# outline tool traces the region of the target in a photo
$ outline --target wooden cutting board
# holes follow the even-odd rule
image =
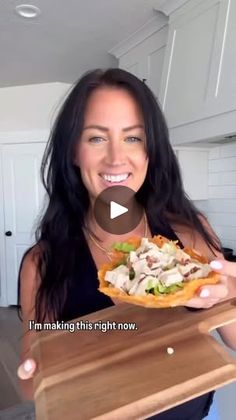
[[[236,380],[236,361],[230,355],[224,346],[219,343],[208,333],[217,327],[236,320],[236,298],[217,305],[210,309],[190,313],[186,308],[180,307],[169,309],[149,309],[127,304],[121,304],[73,321],[70,325],[76,332],[62,331],[43,331],[38,333],[32,344],[32,352],[38,364],[38,368],[34,383],[37,420],[71,420],[102,419],[106,420],[143,419],[177,405],[226,384]],[[136,330],[110,330],[106,332],[99,330],[79,330],[75,329],[98,322],[97,328],[109,326],[108,321],[118,323],[126,323],[136,322]],[[175,349],[173,355],[167,352],[168,347]]]

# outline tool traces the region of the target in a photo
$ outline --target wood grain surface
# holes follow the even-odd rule
[[[191,312],[182,307],[163,309],[149,309],[126,304],[121,304],[72,321],[76,332],[62,331],[42,331],[37,334],[32,344],[32,351],[38,365],[37,372],[34,379],[34,387],[37,419],[41,420],[71,420],[102,419],[106,420],[143,419],[172,407],[236,380],[236,361],[229,354],[225,347],[216,341],[209,333],[212,329],[236,320],[236,298],[217,305],[210,309]],[[109,326],[108,322],[125,323],[135,322],[137,329],[131,331],[114,329],[103,332],[99,329],[95,330],[78,330],[83,325]],[[168,347],[174,349],[173,355],[167,352]]]

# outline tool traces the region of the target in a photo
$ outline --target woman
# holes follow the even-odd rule
[[[49,203],[37,232],[36,245],[27,252],[23,259],[20,272],[19,294],[25,335],[22,344],[22,361],[29,357],[29,339],[28,322],[31,318],[42,322],[46,320],[70,320],[115,304],[110,298],[98,292],[97,268],[109,259],[108,248],[114,241],[122,241],[135,234],[139,236],[161,234],[173,240],[179,239],[183,245],[194,247],[212,259],[216,256],[221,256],[219,242],[205,219],[194,207],[184,193],[177,161],[168,139],[168,132],[165,121],[153,94],[146,85],[134,76],[120,69],[110,69],[106,71],[95,70],[82,77],[70,93],[56,121],[42,165],[43,173],[48,166],[48,172],[45,184],[49,197]],[[113,185],[119,174],[123,180],[122,184],[134,190],[138,201],[144,210],[144,216],[136,228],[126,234],[118,235],[109,234],[98,225],[92,211],[95,198],[106,188]],[[208,412],[213,392],[154,417],[158,419],[195,420],[203,418]],[[194,308],[208,308],[228,296],[236,296],[236,291],[232,284],[224,279],[220,284],[203,288],[199,296],[186,303],[186,306]],[[32,393],[30,379],[35,369],[35,362],[30,359],[20,366],[18,373],[21,378],[26,379],[28,398]],[[236,326],[232,325],[218,329],[222,337],[229,346],[236,348]]]

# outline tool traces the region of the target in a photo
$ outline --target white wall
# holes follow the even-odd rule
[[[205,213],[210,223],[220,238],[223,245],[234,249],[236,255],[236,143],[224,145],[211,149],[209,153],[209,199],[205,201],[195,201],[196,206]],[[220,420],[232,420],[236,419],[235,408],[236,382],[219,388],[216,393],[216,400],[218,404],[218,411]],[[226,347],[230,354],[235,358],[236,352],[231,351]],[[220,342],[221,340],[216,332],[212,333]]]
[[[66,83],[45,83],[41,84],[2,88],[0,90],[0,132],[12,132],[40,130],[49,129],[54,116],[66,95],[71,85]]]
[[[234,253],[236,253],[236,143],[223,145],[211,150],[209,156],[209,195],[210,197],[207,203],[207,213],[209,221],[221,239],[223,245],[234,249]],[[231,384],[223,387],[217,391],[216,398],[218,402],[220,418],[223,420],[235,420],[235,407],[236,383]],[[236,353],[232,351],[228,350],[235,359]]]
[[[209,157],[209,193],[210,197],[208,205],[208,213],[209,221],[215,229],[222,241],[223,245],[234,249],[236,253],[236,143],[227,145],[218,147],[218,148],[211,151]]]
[[[218,147],[212,149],[209,154],[209,200],[200,202],[196,202],[196,205],[205,212],[210,223],[220,238],[223,246],[233,248],[236,254],[236,143],[226,145],[221,145]]]

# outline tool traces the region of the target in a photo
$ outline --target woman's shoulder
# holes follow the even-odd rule
[[[222,254],[218,251],[214,249],[214,252],[205,239],[194,226],[186,225],[182,223],[173,223],[172,227],[178,237],[184,246],[185,247],[189,247],[196,250],[206,257],[210,260],[216,257],[222,257]],[[203,214],[198,214],[198,218],[205,230],[213,239],[216,243],[220,243],[218,238],[207,219]]]
[[[39,245],[34,245],[24,254],[19,272],[18,296],[18,300],[21,307],[21,313],[23,320],[30,319],[34,319],[35,297],[40,284],[40,277],[38,269],[41,250]]]
[[[37,274],[40,258],[42,254],[42,248],[40,244],[36,244],[27,250],[23,257],[20,270],[20,276],[23,277],[35,278]]]

